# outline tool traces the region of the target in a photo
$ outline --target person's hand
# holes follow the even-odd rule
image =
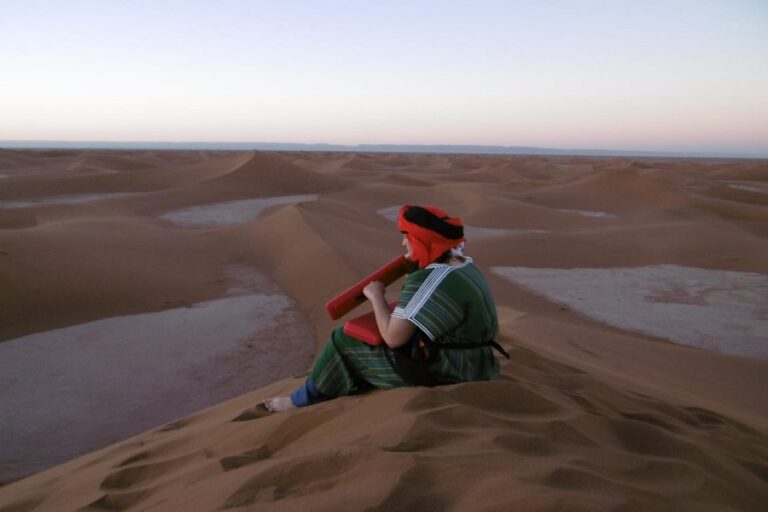
[[[385,291],[385,287],[383,283],[379,281],[373,281],[364,287],[363,292],[365,296],[369,301],[373,301],[377,298],[383,298]]]

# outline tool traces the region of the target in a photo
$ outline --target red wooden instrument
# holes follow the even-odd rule
[[[370,345],[377,346],[384,342],[377,325],[374,312],[371,312],[347,321],[344,326],[343,331],[344,333]],[[394,301],[389,303],[390,309],[394,309],[398,302]]]
[[[402,255],[394,259],[328,302],[326,304],[326,309],[332,319],[338,319],[362,303],[367,300],[362,291],[364,287],[373,281],[380,281],[386,286],[392,283],[407,273],[412,269],[412,263]]]

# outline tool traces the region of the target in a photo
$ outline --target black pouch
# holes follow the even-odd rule
[[[400,376],[413,385],[418,386],[433,386],[438,384],[428,371],[429,365],[437,359],[438,349],[437,344],[433,342],[421,331],[417,330],[407,343],[391,351],[394,357],[393,366]]]

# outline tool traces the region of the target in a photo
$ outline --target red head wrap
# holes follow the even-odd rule
[[[432,263],[448,250],[453,248],[464,242],[463,229],[463,224],[460,218],[451,218],[442,210],[433,206],[417,206],[405,205],[400,210],[398,218],[398,227],[401,232],[405,233],[412,249],[412,257],[418,264],[419,268],[423,268]]]

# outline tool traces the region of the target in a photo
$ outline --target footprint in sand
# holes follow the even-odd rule
[[[128,510],[151,496],[153,490],[144,490],[140,491],[115,494],[106,494],[88,505],[82,510],[98,510],[119,511]]]
[[[262,461],[272,456],[272,451],[265,445],[263,445],[254,450],[250,450],[234,456],[223,457],[219,461],[222,468],[225,472]]]
[[[260,418],[274,414],[267,410],[261,403],[251,408],[245,410],[231,421],[234,422],[248,421]]]
[[[160,482],[173,478],[181,471],[190,466],[192,462],[210,458],[210,453],[206,450],[200,450],[167,460],[127,466],[109,474],[100,484],[100,489],[106,491],[124,491],[150,484],[154,487]]]
[[[223,509],[249,506],[292,498],[299,498],[303,496],[316,495],[334,488],[342,482],[347,483],[356,478],[364,477],[365,471],[375,471],[370,455],[364,452],[340,453],[334,451],[293,458],[264,466],[257,475],[247,481],[228,497],[222,506]]]

